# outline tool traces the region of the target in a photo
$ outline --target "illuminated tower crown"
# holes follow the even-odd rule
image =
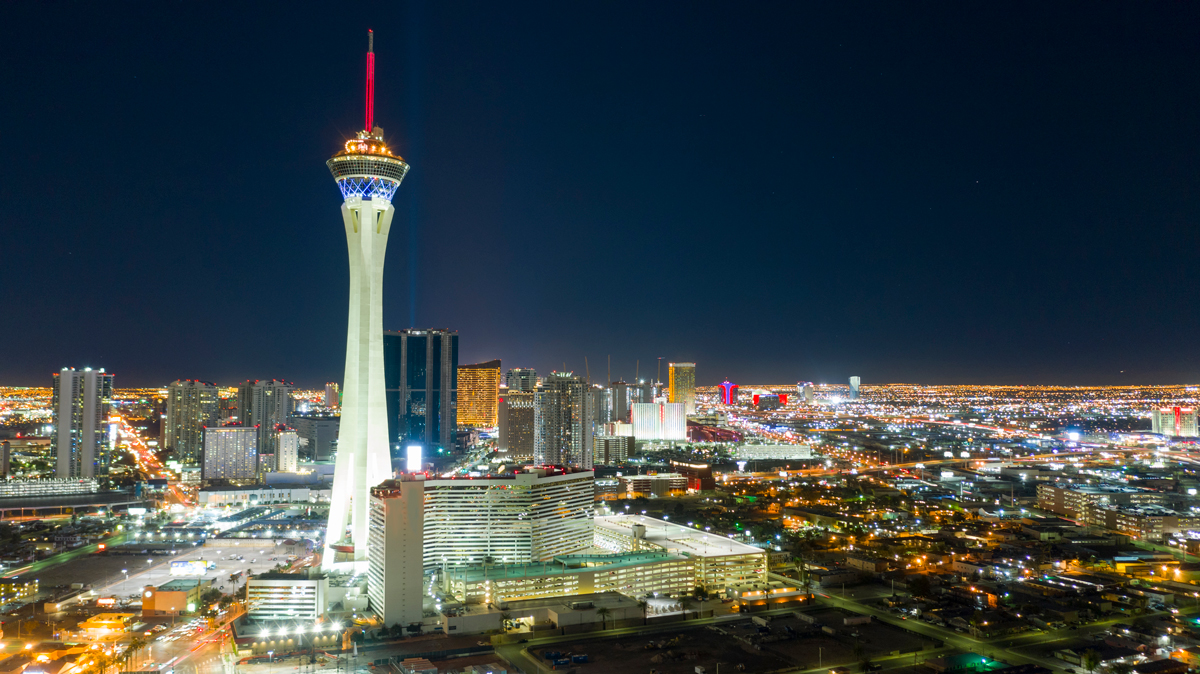
[[[400,157],[392,154],[383,137],[383,128],[374,125],[373,114],[374,72],[373,34],[369,30],[369,41],[367,71],[365,130],[358,132],[356,138],[346,141],[344,148],[326,162],[341,191],[344,199],[354,196],[366,199],[382,198],[390,202],[410,166]]]

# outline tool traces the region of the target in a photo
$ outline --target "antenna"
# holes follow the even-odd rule
[[[369,135],[373,130],[373,111],[375,56],[373,50],[373,31],[368,29],[368,46],[366,80],[366,102],[365,129]]]

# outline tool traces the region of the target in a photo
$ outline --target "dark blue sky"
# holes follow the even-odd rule
[[[699,383],[837,381],[858,373],[864,382],[1169,383],[1200,380],[1196,351],[1200,162],[1200,6],[1193,3],[327,3],[26,3],[0,7],[0,279],[0,384],[46,385],[62,365],[107,367],[124,386],[160,384],[181,377],[218,381],[280,377],[308,386],[342,378],[348,275],[339,193],[323,162],[361,125],[365,30],[376,30],[377,122],[413,167],[398,195],[386,271],[385,318],[387,325],[459,329],[462,363],[501,358],[507,366],[590,368],[598,380],[611,353],[614,377],[652,372],[657,358],[697,361]]]

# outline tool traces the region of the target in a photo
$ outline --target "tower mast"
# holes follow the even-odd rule
[[[373,131],[374,83],[375,57],[373,50],[373,31],[368,29],[368,46],[367,59],[366,82],[365,125],[365,130],[369,134]]]

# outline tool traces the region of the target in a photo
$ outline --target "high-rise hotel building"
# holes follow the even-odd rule
[[[387,480],[371,489],[368,566],[368,596],[371,608],[385,625],[420,623],[422,619],[422,596],[424,517],[424,486],[420,475],[405,475],[400,479]]]
[[[534,461],[535,427],[535,405],[536,391],[509,390],[498,400],[498,436],[497,449],[504,453],[505,459],[519,461],[530,462]]]
[[[241,426],[224,426],[205,429],[204,442],[201,464],[201,481],[207,484],[224,483],[243,485],[257,483],[260,473],[258,443],[258,428]]]
[[[695,370],[695,362],[690,362],[669,363],[669,391],[668,402],[682,404],[686,415],[696,415]]]
[[[1175,406],[1167,408],[1158,409],[1151,411],[1152,432],[1170,436],[1194,437],[1198,435],[1197,411],[1193,408]]]
[[[166,448],[172,450],[182,462],[193,464],[198,462],[203,445],[205,427],[218,424],[219,392],[216,384],[193,380],[178,380],[168,385],[166,416],[164,421],[163,440]]]
[[[593,467],[594,391],[582,377],[577,377],[570,373],[552,372],[543,382],[535,397],[535,424],[534,459],[537,464],[569,466],[589,470]]]
[[[254,380],[245,382],[238,387],[239,426],[257,427],[257,445],[259,453],[268,454],[275,454],[275,442],[274,431],[277,425],[286,425],[289,417],[295,410],[294,400],[291,394],[295,388],[294,384],[278,380]]]
[[[519,563],[551,560],[555,556],[576,553],[589,547],[592,543],[594,507],[594,472],[587,470],[537,467],[497,476],[434,479],[425,481],[424,528],[424,565],[427,569],[483,563],[487,559],[495,563]]]
[[[111,458],[111,440],[108,431],[108,423],[113,391],[113,375],[103,370],[64,368],[53,376],[52,407],[54,430],[51,441],[56,460],[55,477],[62,479],[83,479],[107,476]]]
[[[385,395],[390,442],[394,444],[411,441],[422,443],[431,448],[452,446],[457,421],[458,335],[456,331],[440,329],[423,330],[407,329],[400,331],[387,331],[383,334]]]
[[[521,368],[514,368],[509,370],[506,376],[506,384],[510,391],[535,391],[537,388],[537,375],[535,369]]]
[[[483,363],[458,366],[458,392],[457,423],[461,426],[480,428],[495,428],[498,423],[498,397],[501,378],[501,360],[494,360]]]

